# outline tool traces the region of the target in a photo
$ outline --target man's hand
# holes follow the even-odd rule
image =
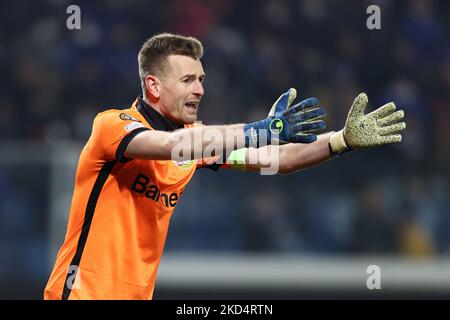
[[[364,93],[360,93],[354,101],[348,114],[344,129],[333,134],[330,138],[331,149],[338,154],[348,150],[365,148],[401,142],[402,138],[400,132],[406,128],[406,122],[400,122],[404,117],[404,110],[396,111],[396,107],[393,102],[389,102],[371,113],[365,114],[368,104],[368,96]]]
[[[315,98],[309,98],[291,107],[291,105],[295,99],[297,94],[295,88],[291,89],[279,97],[272,107],[266,119],[256,122],[244,125],[245,139],[245,147],[260,147],[266,144],[306,143],[310,143],[317,140],[316,132],[325,128],[325,121],[321,120],[326,114],[325,109],[318,106],[320,102]]]

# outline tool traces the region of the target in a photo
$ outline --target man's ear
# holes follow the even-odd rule
[[[145,79],[145,83],[147,92],[148,92],[149,98],[159,99],[160,97],[160,81],[156,76],[152,75],[148,75]]]

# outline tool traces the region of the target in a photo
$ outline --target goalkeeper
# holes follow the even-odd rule
[[[250,171],[260,171],[267,167],[266,154],[277,155],[277,173],[291,173],[320,163],[336,155],[353,150],[402,141],[400,133],[405,127],[402,111],[396,111],[392,102],[366,115],[368,99],[364,93],[355,99],[343,129],[337,132],[317,135],[325,126],[325,111],[314,97],[295,104],[296,90],[290,89],[275,102],[266,119],[245,124],[214,126],[200,126],[195,123],[200,100],[204,94],[203,83],[205,76],[201,62],[203,48],[198,39],[169,34],[159,34],[145,42],[138,55],[139,69],[143,95],[136,98],[129,108],[119,110],[113,109],[98,114],[94,120],[91,135],[80,155],[66,235],[44,293],[44,299],[152,299],[159,262],[162,255],[171,216],[184,190],[197,168],[226,168]]]

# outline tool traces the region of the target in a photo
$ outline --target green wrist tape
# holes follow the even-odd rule
[[[226,162],[229,166],[233,169],[244,171],[246,171],[246,154],[248,149],[247,148],[243,148],[241,149],[235,150],[231,152]]]

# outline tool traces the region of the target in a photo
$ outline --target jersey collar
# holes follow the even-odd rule
[[[156,130],[163,131],[173,131],[180,128],[184,128],[184,125],[178,125],[160,114],[150,105],[143,100],[142,96],[138,96],[137,101],[136,108],[142,115],[151,127]]]

